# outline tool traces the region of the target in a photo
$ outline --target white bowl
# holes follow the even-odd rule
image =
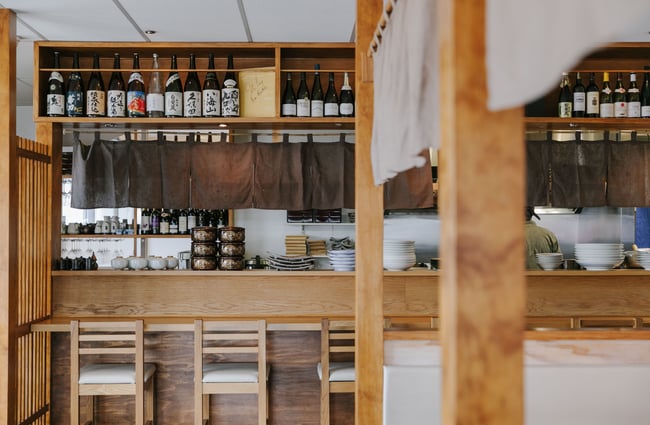
[[[148,267],[153,270],[161,270],[165,269],[167,265],[167,261],[164,258],[160,257],[150,257],[147,259],[148,265]]]
[[[140,257],[129,257],[128,260],[128,265],[130,269],[137,270],[141,270],[145,268],[146,268],[148,263],[146,258]]]
[[[173,256],[168,256],[165,258],[166,264],[166,268],[169,269],[174,269],[177,267],[178,267],[179,262],[178,258],[177,258]]]
[[[114,258],[111,261],[111,268],[117,270],[121,270],[127,268],[129,264],[129,260],[126,258],[119,256]]]

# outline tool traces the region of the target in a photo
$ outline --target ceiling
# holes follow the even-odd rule
[[[17,16],[17,106],[31,106],[33,82],[33,42],[37,40],[74,41],[201,42],[349,42],[355,39],[356,0],[186,0],[180,1],[171,0],[0,0],[0,7],[13,9]]]

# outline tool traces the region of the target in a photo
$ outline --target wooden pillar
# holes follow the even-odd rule
[[[383,351],[383,263],[382,259],[383,233],[383,186],[375,186],[373,182],[370,150],[373,114],[373,94],[372,61],[367,55],[367,50],[382,12],[383,1],[379,0],[357,0],[355,80],[356,99],[355,140],[356,148],[355,172],[356,246],[356,339],[356,368],[355,423],[361,425],[382,425]]]
[[[17,229],[17,193],[15,189],[17,184],[16,113],[16,32],[15,15],[10,9],[0,9],[0,371],[0,423],[5,424],[15,423],[16,414],[15,410],[16,390],[15,386],[16,352],[15,340],[16,316],[16,296],[17,263],[16,259]]]
[[[517,425],[523,423],[523,399],[522,344],[525,306],[523,225],[525,180],[523,112],[521,108],[497,112],[487,110],[485,23],[486,0],[441,0],[438,27],[440,31],[441,65],[441,128],[442,132],[441,209],[441,334],[443,349],[443,423],[447,425]]]

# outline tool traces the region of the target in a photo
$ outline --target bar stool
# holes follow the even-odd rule
[[[324,317],[321,321],[321,359],[317,366],[317,371],[321,384],[320,415],[320,425],[330,425],[330,393],[354,393],[356,376],[354,360],[355,344],[355,321],[330,320]]]
[[[195,392],[194,403],[195,416],[194,425],[200,425],[209,423],[210,394],[257,394],[258,402],[258,425],[265,425],[268,417],[268,405],[267,386],[270,367],[266,363],[266,320],[230,321],[209,321],[195,320],[195,331],[194,388]]]
[[[154,379],[156,368],[154,364],[144,363],[144,349],[143,320],[126,322],[89,322],[71,321],[71,349],[70,353],[71,365],[70,373],[71,379],[71,399],[70,412],[72,425],[78,425],[80,412],[80,396],[90,396],[90,403],[85,403],[86,416],[94,423],[94,408],[95,396],[104,395],[135,395],[135,425],[154,423],[155,399]],[[111,363],[96,360],[109,355]],[[87,418],[83,423],[88,423]]]

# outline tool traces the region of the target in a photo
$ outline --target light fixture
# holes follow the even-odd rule
[[[145,34],[149,35],[153,35],[156,34],[157,31],[153,30],[145,30],[145,32],[144,30]]]

